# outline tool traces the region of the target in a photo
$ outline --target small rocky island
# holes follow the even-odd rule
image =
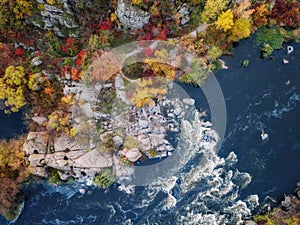
[[[60,179],[65,180],[72,178],[80,182],[92,183],[97,175],[101,174],[105,171],[110,171],[110,176],[106,179],[111,179],[132,173],[129,167],[139,160],[167,157],[172,154],[176,146],[167,139],[171,132],[179,137],[181,121],[187,112],[194,110],[194,100],[189,98],[177,98],[169,99],[165,95],[161,100],[157,100],[153,106],[147,105],[141,108],[137,107],[126,98],[126,89],[121,75],[117,75],[112,83],[103,84],[98,83],[93,87],[87,87],[78,82],[69,82],[65,85],[64,92],[66,96],[74,94],[74,103],[67,109],[72,127],[77,133],[72,137],[64,132],[58,132],[53,124],[57,123],[56,119],[36,116],[32,118],[39,131],[33,131],[29,133],[23,147],[30,164],[29,168],[31,173],[38,176],[47,178],[51,169],[56,169]],[[101,106],[106,97],[103,93],[115,93],[116,99],[108,99],[112,111],[107,113],[106,108]],[[174,82],[168,84],[169,94],[174,88]]]

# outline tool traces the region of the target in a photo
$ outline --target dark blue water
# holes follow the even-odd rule
[[[252,182],[245,188],[238,192],[242,199],[251,194],[258,194],[261,201],[268,195],[279,199],[283,193],[288,193],[293,190],[295,183],[299,178],[300,164],[300,89],[300,44],[293,44],[295,51],[288,56],[285,48],[274,53],[274,60],[262,59],[252,40],[245,40],[234,51],[234,57],[225,57],[224,60],[231,69],[219,71],[216,75],[224,94],[227,110],[227,128],[224,141],[218,155],[226,157],[231,150],[237,154],[238,162],[234,169],[248,172],[252,177]],[[79,194],[74,188],[66,186],[60,187],[53,187],[46,185],[39,184],[32,185],[26,189],[26,196],[24,210],[15,224],[19,225],[58,224],[106,224],[126,224],[126,220],[130,218],[132,223],[128,222],[127,224],[175,224],[174,219],[185,213],[185,207],[189,206],[193,209],[193,213],[200,213],[202,206],[192,206],[193,199],[197,198],[197,193],[205,191],[209,181],[206,180],[197,184],[185,194],[175,185],[171,194],[180,200],[174,210],[163,209],[167,196],[166,192],[159,191],[154,195],[155,190],[150,188],[138,187],[134,195],[128,195],[117,190],[117,185],[111,187],[107,193],[102,190],[93,189],[91,194]],[[204,96],[199,94],[199,90],[189,86],[184,86],[189,88],[189,94],[197,100],[197,107],[204,109],[208,107],[199,103],[205,101]],[[209,206],[210,212],[205,213],[214,213],[224,206],[215,204]],[[251,64],[246,68],[240,68],[243,59],[249,59]],[[262,130],[269,135],[268,140],[262,141],[261,136]],[[282,64],[282,57],[286,58],[291,62],[286,65]],[[195,158],[195,163],[200,158]]]
[[[26,130],[26,128],[23,122],[22,117],[22,112],[15,113],[9,114],[5,114],[1,109],[0,111],[0,138],[10,139],[17,135],[23,134]]]
[[[226,71],[221,71],[216,75],[219,81],[226,99],[227,115],[228,119],[226,137],[220,153],[225,155],[232,149],[237,155],[239,160],[237,167],[252,174],[253,179],[249,186],[245,189],[243,194],[258,193],[262,199],[268,195],[278,198],[284,193],[288,193],[292,192],[295,186],[295,182],[300,179],[299,173],[300,167],[300,122],[299,118],[300,114],[300,44],[291,44],[295,47],[295,51],[288,55],[286,49],[286,43],[282,50],[274,52],[274,60],[266,59],[263,60],[259,58],[259,53],[256,48],[251,47],[253,43],[250,41],[243,42],[234,52],[235,58],[225,58],[226,62],[230,69]],[[239,66],[244,59],[250,59],[250,64],[246,69]],[[261,136],[262,130],[270,135],[268,140],[262,141]],[[286,65],[282,63],[282,58],[288,59],[290,63]]]

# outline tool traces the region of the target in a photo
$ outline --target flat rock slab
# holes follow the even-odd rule
[[[54,148],[56,152],[59,152],[68,150],[70,151],[79,149],[79,147],[75,139],[68,136],[64,134],[60,134],[62,135],[56,138],[55,137],[54,144]]]
[[[109,153],[104,152],[100,152],[96,149],[92,149],[94,150],[89,151],[85,154],[80,157],[73,162],[73,166],[75,167],[84,168],[104,168],[111,167],[112,165],[112,155]]]

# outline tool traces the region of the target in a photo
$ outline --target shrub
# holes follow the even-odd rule
[[[265,27],[263,28],[257,32],[257,34],[256,38],[257,44],[268,44],[274,49],[280,49],[284,40],[284,37],[282,32],[280,28],[267,28]]]
[[[101,172],[101,173],[96,175],[94,178],[94,179],[93,183],[98,187],[105,188],[103,189],[107,188],[112,185],[115,180],[116,180],[115,176],[111,170],[110,169],[106,169]]]

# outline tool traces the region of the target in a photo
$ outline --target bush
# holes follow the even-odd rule
[[[263,58],[267,58],[268,57],[273,53],[274,49],[268,44],[264,44],[264,46],[260,48],[261,53],[261,57]]]
[[[106,169],[101,172],[101,173],[96,175],[93,182],[95,186],[96,185],[98,187],[105,188],[103,189],[107,188],[113,184],[115,180],[116,179],[114,174],[113,173],[110,169]]]
[[[265,27],[263,28],[257,32],[256,40],[258,44],[269,44],[271,48],[276,49],[280,49],[284,40],[284,38],[283,31],[279,28],[267,28]]]

